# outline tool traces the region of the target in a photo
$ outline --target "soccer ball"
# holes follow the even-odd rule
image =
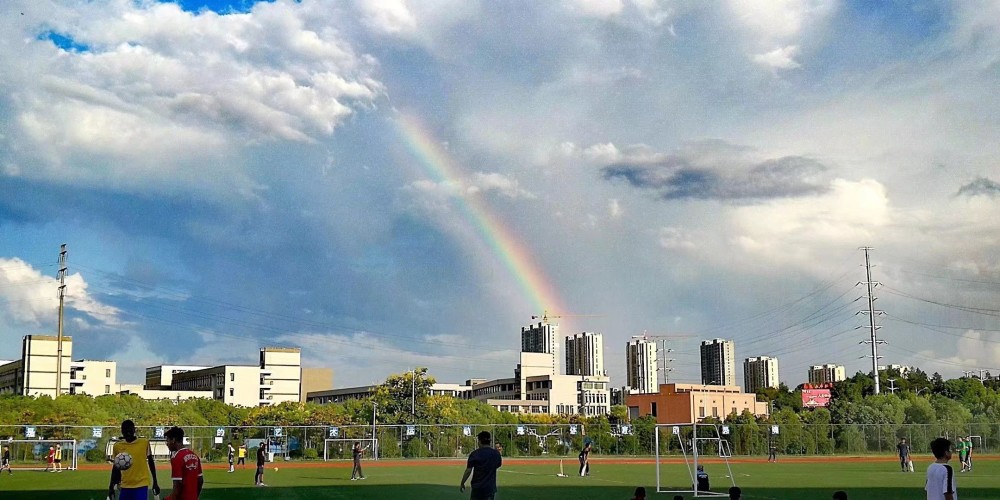
[[[131,455],[125,452],[121,452],[113,458],[113,465],[120,470],[124,471],[130,469],[133,464],[133,460]]]

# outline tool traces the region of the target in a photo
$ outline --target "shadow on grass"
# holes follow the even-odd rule
[[[342,486],[213,488],[204,490],[200,500],[318,500],[333,499],[382,500],[386,499],[431,500],[468,499],[470,492],[461,493],[458,488],[439,485],[413,484],[405,485],[363,485],[351,484]],[[623,486],[588,485],[574,486],[501,487],[497,496],[497,500],[610,500],[631,498],[634,488]],[[831,498],[833,490],[822,488],[746,488],[743,498],[754,500],[823,500]],[[847,490],[852,500],[903,500],[923,497],[924,491],[918,488],[853,488]],[[92,490],[63,490],[19,492],[26,496],[20,497],[3,496],[7,498],[29,498],[33,500],[62,500],[71,499],[104,500],[106,494]],[[959,490],[962,500],[994,500],[1000,496],[997,490],[985,488],[968,488]],[[655,494],[655,487],[646,486],[649,498],[654,499],[673,500],[673,494]],[[689,494],[684,494],[685,499],[695,498]]]

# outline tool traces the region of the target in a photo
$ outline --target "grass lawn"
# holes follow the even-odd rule
[[[469,498],[457,489],[465,463],[455,461],[441,461],[430,466],[403,462],[365,463],[366,481],[349,481],[350,468],[343,464],[333,467],[301,467],[270,464],[265,477],[266,489],[252,486],[254,470],[250,468],[230,474],[223,469],[212,468],[205,471],[206,488],[201,499],[277,500],[282,499],[372,499],[443,500]],[[775,464],[759,463],[732,463],[733,472],[747,499],[829,499],[836,489],[846,489],[852,499],[886,500],[923,498],[924,473],[928,460],[915,463],[917,472],[904,474],[891,462],[859,462],[810,463],[790,461]],[[655,466],[651,464],[619,464],[594,461],[590,478],[576,477],[572,461],[566,461],[566,472],[570,477],[556,477],[558,464],[521,464],[509,459],[498,475],[499,486],[498,499],[526,500],[547,499],[601,500],[630,498],[635,486],[645,486],[651,498],[673,499],[673,495],[655,494]],[[0,477],[0,498],[102,500],[106,497],[107,471],[82,470],[59,473],[20,471]],[[980,459],[974,472],[958,474],[959,496],[963,500],[1000,498],[1000,461]],[[678,486],[686,483],[686,470],[683,465],[662,465],[661,476]],[[729,486],[725,465],[709,464],[706,468],[716,489],[725,490]],[[157,473],[163,487],[169,485],[169,471],[162,467]]]

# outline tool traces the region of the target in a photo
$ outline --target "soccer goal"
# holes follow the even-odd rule
[[[44,470],[49,468],[47,458],[51,448],[56,448],[61,462],[62,470],[77,470],[78,461],[78,445],[76,440],[41,440],[37,439],[25,440],[16,440],[10,439],[0,442],[4,447],[9,447],[11,468],[17,470]]]
[[[657,493],[689,494],[695,497],[727,497],[729,486],[736,486],[735,478],[728,459],[732,456],[728,441],[723,438],[718,425],[696,423],[679,425],[661,424],[656,425],[655,441],[656,449],[656,471]],[[688,477],[681,478],[670,477],[662,472],[664,466],[668,461],[664,455],[673,449],[681,452]],[[711,482],[711,476],[715,477],[715,487],[707,490],[699,488],[698,465],[709,465],[705,473],[711,472],[706,480]],[[724,478],[719,476],[723,463],[727,473]],[[725,484],[722,488],[717,487],[720,483]]]
[[[359,438],[355,439],[345,438],[328,438],[324,440],[324,446],[323,457],[324,461],[351,459],[353,458],[352,449],[355,442],[360,442],[363,450],[365,448],[365,455],[371,460],[379,460],[379,440],[376,438]]]

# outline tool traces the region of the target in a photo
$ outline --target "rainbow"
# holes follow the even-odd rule
[[[533,257],[530,251],[501,220],[490,211],[482,196],[467,194],[466,185],[459,168],[428,129],[417,117],[407,113],[400,113],[396,123],[406,146],[433,181],[459,186],[461,193],[456,198],[456,205],[484,243],[509,272],[525,296],[536,310],[532,314],[541,314],[545,311],[564,312],[563,303],[552,284]]]

